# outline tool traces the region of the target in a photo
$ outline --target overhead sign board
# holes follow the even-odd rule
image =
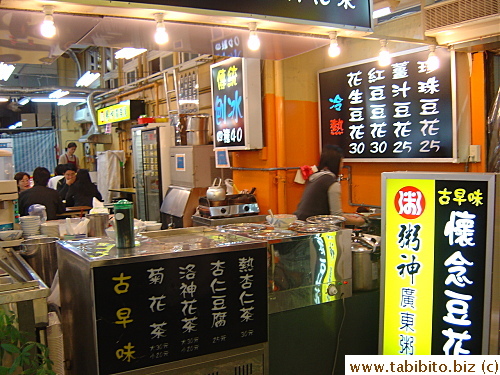
[[[383,173],[383,242],[382,271],[383,279],[381,327],[381,355],[473,355],[488,354],[488,341],[490,329],[490,306],[492,295],[492,261],[494,246],[495,185],[497,176],[490,174],[416,173]]]
[[[231,58],[211,66],[213,119],[214,131],[214,148],[224,147],[230,150],[239,150],[258,149],[263,147],[262,134],[262,116],[260,60],[254,59]]]
[[[99,109],[97,111],[97,119],[98,125],[104,125],[110,123],[112,123],[134,119],[137,119],[139,116],[144,114],[144,102],[136,100],[126,100],[117,104]]]
[[[335,1],[325,0],[316,1],[286,0],[254,0],[250,2],[240,1],[200,0],[136,0],[135,3],[160,4],[164,6],[180,7],[182,11],[189,11],[185,8],[228,13],[235,13],[239,16],[250,16],[270,20],[297,23],[304,23],[329,26],[336,25],[351,29],[353,28],[364,31],[372,28],[372,8],[370,0],[339,0]],[[129,2],[124,0],[117,0],[124,2]],[[235,16],[236,14],[227,14]]]
[[[352,65],[347,65],[325,70],[319,71],[319,101],[321,145],[334,144],[343,148],[346,161],[396,162],[421,161],[448,162],[455,161],[457,157],[456,142],[457,137],[452,92],[452,56],[449,51],[439,48],[436,52],[440,61],[440,66],[437,70],[429,71],[427,61],[429,53],[427,49],[403,53],[392,57],[392,63],[386,67],[380,67],[377,60],[373,59]]]

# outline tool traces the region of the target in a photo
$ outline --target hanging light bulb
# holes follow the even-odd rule
[[[163,13],[156,13],[154,15],[156,22],[156,26],[155,39],[156,43],[161,45],[167,43],[169,40],[169,38],[163,19],[164,16]]]
[[[328,51],[329,56],[333,58],[339,56],[341,51],[337,40],[337,32],[335,31],[330,31],[329,33],[330,43]]]
[[[248,25],[250,32],[249,38],[248,41],[248,48],[253,51],[257,51],[260,47],[260,40],[256,32],[256,23],[251,21]]]
[[[387,40],[383,38],[380,42],[381,46],[380,51],[378,57],[378,61],[379,65],[383,67],[391,64],[391,57],[389,52],[387,49]]]
[[[40,27],[40,31],[42,36],[47,38],[51,38],[55,36],[56,32],[56,28],[54,24],[53,13],[53,6],[48,5],[44,5],[43,10],[45,14],[44,20],[41,25]]]
[[[429,48],[430,51],[426,63],[428,72],[431,72],[438,69],[440,65],[440,61],[438,57],[435,52],[436,46],[432,44]]]

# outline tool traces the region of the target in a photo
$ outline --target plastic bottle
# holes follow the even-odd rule
[[[133,207],[133,203],[127,200],[120,200],[114,204],[115,232],[116,230],[116,247],[120,249],[135,247],[134,228]]]

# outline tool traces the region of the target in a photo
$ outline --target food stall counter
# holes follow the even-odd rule
[[[99,374],[149,374],[154,372],[182,374],[193,373],[202,369],[208,373],[217,370],[222,374],[225,365],[233,371],[236,366],[252,366],[256,374],[265,374],[268,332],[267,251],[265,242],[220,232],[204,227],[162,231],[162,236],[153,237],[137,236],[135,248],[117,249],[113,240],[106,238],[88,238],[83,240],[58,242],[60,288],[66,359],[69,366],[68,374],[86,373]]]

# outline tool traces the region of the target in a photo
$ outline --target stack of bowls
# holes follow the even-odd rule
[[[59,222],[55,221],[53,222],[48,222],[41,224],[41,228],[40,229],[42,234],[47,236],[48,237],[55,237],[59,238],[60,237],[59,228]]]
[[[31,236],[39,235],[40,233],[40,217],[35,215],[36,216],[24,216],[20,217],[20,222],[21,228],[23,232],[23,235],[25,238]]]

